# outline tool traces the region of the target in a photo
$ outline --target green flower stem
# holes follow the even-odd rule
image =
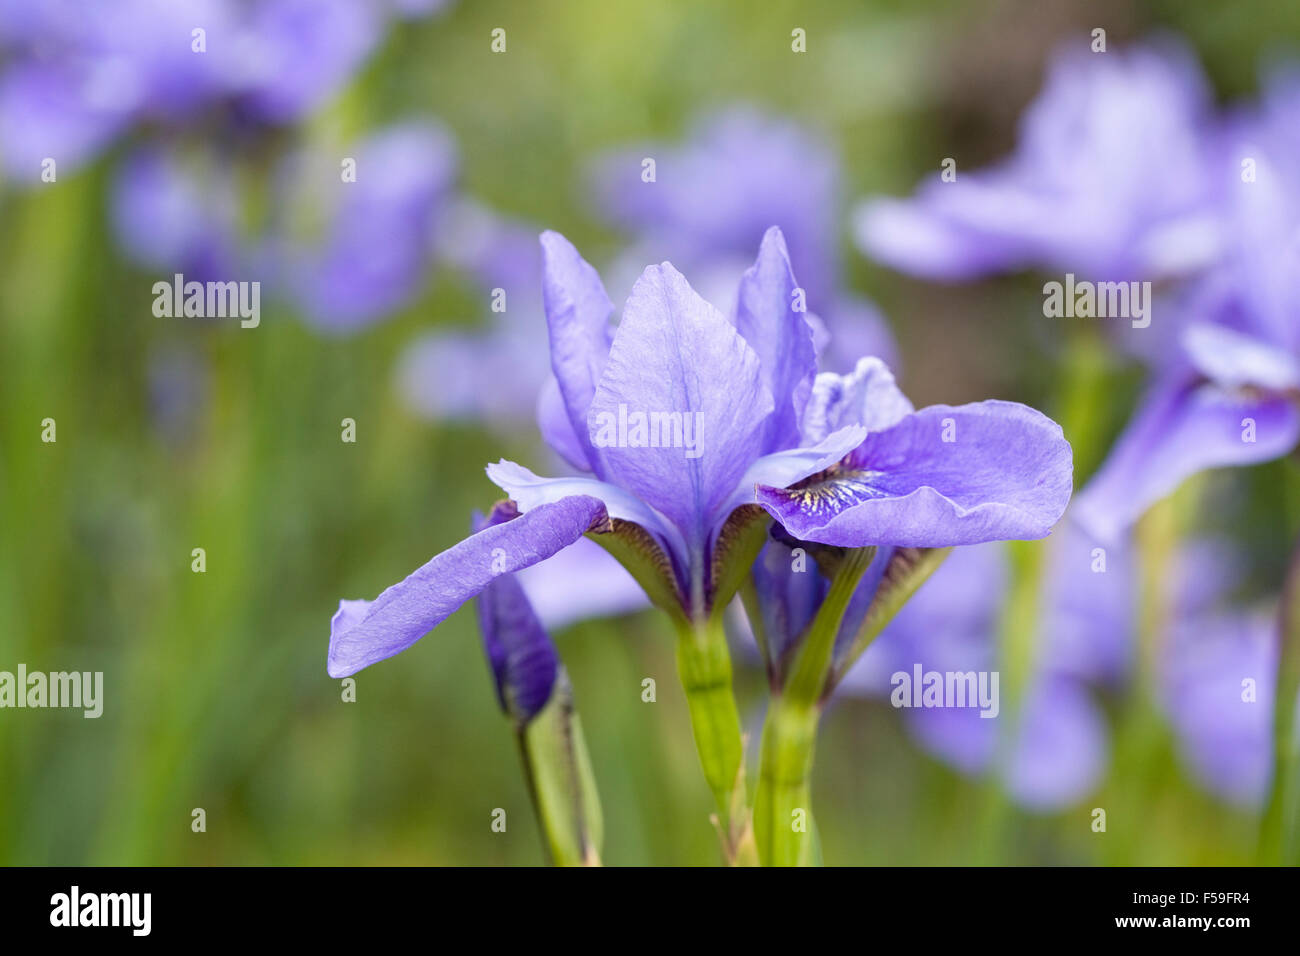
[[[677,662],[681,681],[687,701],[696,745],[707,782],[714,796],[718,810],[718,825],[727,862],[734,865],[752,861],[752,838],[748,816],[743,760],[743,740],[740,720],[732,685],[732,666],[720,615],[714,615],[701,622],[678,621]]]
[[[836,639],[848,602],[875,553],[874,548],[847,550],[834,575],[827,596],[799,646],[781,691],[774,695],[763,731],[758,789],[754,809],[754,827],[759,859],[766,865],[792,866],[814,864],[820,857],[811,810],[811,781],[816,735]]]
[[[754,810],[754,828],[760,862],[770,866],[804,866],[813,864],[819,855],[811,811],[811,780],[816,736],[821,712],[820,705],[794,702],[780,695],[773,698],[764,726],[760,765],[760,775]]]
[[[559,866],[599,865],[603,826],[601,809],[590,759],[567,677],[561,672],[550,701],[528,724],[518,728],[518,739],[530,794],[550,859]]]
[[[1300,735],[1297,731],[1297,695],[1300,690],[1300,542],[1298,542],[1291,561],[1284,588],[1279,617],[1280,643],[1275,695],[1274,724],[1275,767],[1270,799],[1261,830],[1260,855],[1263,863],[1300,866]]]

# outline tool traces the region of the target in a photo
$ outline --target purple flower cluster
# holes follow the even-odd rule
[[[1148,507],[1198,470],[1266,461],[1286,453],[1300,441],[1300,204],[1300,70],[1277,70],[1266,78],[1259,102],[1218,114],[1193,55],[1179,44],[1164,40],[1123,53],[1068,50],[1055,60],[1043,91],[1023,117],[1017,151],[996,166],[925,183],[912,200],[875,199],[863,205],[856,220],[859,245],[870,256],[911,274],[940,279],[963,279],[1026,268],[1073,273],[1092,281],[1166,281],[1152,327],[1127,332],[1129,346],[1153,364],[1150,390],[1106,464],[1078,496],[1077,516],[1095,535],[1114,542]]]
[[[1015,153],[991,167],[927,181],[910,200],[874,199],[860,207],[855,227],[863,252],[902,271],[931,279],[960,280],[1024,269],[1076,274],[1093,282],[1152,281],[1161,289],[1150,328],[1123,329],[1121,343],[1151,367],[1148,391],[1102,467],[1077,496],[1048,575],[1037,670],[1057,683],[1052,695],[1028,693],[1021,718],[1025,738],[1047,744],[1055,732],[1070,735],[1032,762],[1001,751],[1011,792],[1029,796],[1015,769],[1031,771],[1048,806],[1082,796],[1096,779],[1105,743],[1096,709],[1079,705],[1079,682],[1108,685],[1129,674],[1135,634],[1129,530],[1149,507],[1199,470],[1269,461],[1295,448],[1300,431],[1300,71],[1281,68],[1266,76],[1258,102],[1218,112],[1193,55],[1178,43],[1159,41],[1121,53],[1069,49],[1054,61],[1043,90],[1022,118]],[[1199,593],[1172,595],[1160,642],[1161,699],[1190,766],[1210,790],[1231,801],[1258,805],[1271,775],[1271,719],[1277,633],[1267,613],[1212,608],[1205,595],[1222,593],[1222,566],[1182,555],[1178,566]],[[932,600],[944,614],[963,607],[967,631],[987,633],[987,600],[970,597],[954,569],[956,557],[897,619],[874,653],[879,659],[893,645],[922,646],[935,624],[922,617]],[[950,724],[930,744],[965,769],[981,769],[992,757],[992,745],[959,735],[953,717],[919,714],[912,721]],[[1090,574],[1090,553],[1109,558],[1107,574]],[[1059,689],[1062,670],[1074,684],[1069,695]],[[993,734],[968,719],[972,734]],[[985,661],[993,651],[981,645],[975,657]]]
[[[428,15],[446,4],[424,0],[267,0],[258,4],[213,0],[181,4],[155,0],[125,0],[112,4],[60,0],[35,7],[13,3],[0,8],[0,171],[14,184],[31,188],[76,171],[118,141],[127,142],[113,180],[111,220],[119,246],[146,268],[179,272],[199,281],[245,276],[270,283],[306,317],[325,330],[347,331],[386,315],[414,297],[431,259],[436,222],[449,197],[456,170],[456,153],[450,136],[432,121],[409,122],[387,127],[352,145],[318,142],[278,161],[262,222],[245,223],[247,202],[240,187],[241,169],[262,168],[303,121],[333,98],[378,47],[390,17]],[[345,180],[340,168],[345,158],[355,163],[355,176]]]

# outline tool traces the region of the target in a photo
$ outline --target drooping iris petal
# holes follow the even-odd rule
[[[833,431],[851,425],[860,425],[871,431],[878,431],[892,426],[914,411],[912,404],[897,387],[893,374],[881,359],[874,357],[860,358],[849,375],[822,373],[817,376],[803,418],[804,441],[819,441]]]
[[[764,382],[777,404],[765,427],[764,450],[774,451],[798,444],[800,419],[810,394],[817,367],[811,329],[802,312],[794,310],[795,298],[800,293],[780,228],[772,227],[764,236],[755,264],[745,272],[740,284],[736,312],[736,329],[759,357]]]
[[[520,725],[527,723],[543,708],[550,697],[559,669],[559,659],[552,640],[543,627],[515,574],[498,574],[475,599],[485,651],[492,669],[499,702],[504,710]],[[498,507],[488,519],[476,515],[473,526],[476,533],[511,518]]]
[[[1254,396],[1210,383],[1197,384],[1178,374],[1156,383],[1115,445],[1106,462],[1076,499],[1076,515],[1091,532],[1106,541],[1116,540],[1144,511],[1194,473],[1213,467],[1253,464],[1277,458],[1293,448],[1300,439],[1300,412],[1294,403],[1281,396]]]
[[[878,198],[865,202],[855,213],[854,228],[858,247],[872,259],[905,273],[941,280],[965,280],[1005,269],[1026,266],[1031,258],[1025,243],[1010,231],[999,235],[974,225],[986,217],[968,211],[963,222],[946,205],[948,184],[924,186],[913,200]],[[997,211],[1004,222],[1019,205],[1016,193],[1007,194],[990,184],[972,180],[962,189],[969,211],[983,206]],[[1033,216],[1023,214],[1010,221],[1014,225]]]
[[[342,678],[408,648],[467,601],[488,586],[498,575],[520,570],[545,559],[569,545],[608,516],[601,501],[587,496],[576,496],[537,507],[519,517],[481,531],[441,553],[400,582],[383,591],[373,602],[344,599],[332,621],[327,670],[331,677]]]
[[[702,553],[713,523],[749,464],[761,454],[763,420],[774,410],[773,396],[763,382],[759,359],[729,321],[693,291],[683,276],[668,263],[646,269],[629,297],[588,417],[591,439],[600,449],[607,477],[667,517],[680,529],[692,553]],[[675,433],[662,416],[676,417],[681,429],[666,442],[664,432]],[[634,425],[638,415],[644,424],[638,435]]]
[[[1106,765],[1108,751],[1106,723],[1098,707],[1085,687],[1072,679],[1052,675],[1040,677],[1027,693],[1017,722],[1018,732],[1003,773],[1008,791],[1021,806],[1040,811],[1057,810],[1084,798],[1099,782]]]
[[[609,517],[632,522],[664,541],[669,551],[684,560],[686,555],[685,542],[677,528],[664,516],[623,488],[585,476],[550,478],[538,476],[522,466],[504,459],[486,468],[489,479],[507,494],[523,512],[576,495],[594,497],[605,504]]]
[[[996,756],[999,733],[999,722],[995,719],[981,717],[979,707],[958,707],[917,708],[905,712],[905,722],[908,730],[921,746],[948,765],[964,774],[977,774],[986,769]]]
[[[900,682],[893,675],[904,674],[915,692],[917,666],[924,673],[976,674],[975,700],[967,700],[967,706],[908,707],[902,711],[907,729],[927,751],[963,773],[977,773],[987,768],[995,756],[1002,719],[982,716],[978,698],[979,675],[996,670],[997,651],[996,628],[1004,599],[1007,574],[1002,545],[989,544],[955,549],[907,603],[837,686],[850,694],[890,697]],[[871,568],[858,592],[845,618],[861,617],[874,591]],[[877,561],[888,561],[888,550],[882,549]],[[985,677],[985,689],[992,695],[991,678]]]
[[[1232,613],[1194,618],[1175,625],[1164,656],[1162,672],[1162,698],[1174,728],[1184,760],[1207,789],[1234,804],[1256,807],[1266,797],[1273,769],[1273,705],[1276,683],[1277,628],[1275,616]]]
[[[936,547],[997,540],[1038,538],[1047,535],[1064,510],[1071,492],[1072,452],[1058,425],[1033,409],[1014,403],[991,401],[956,407],[934,405],[906,417],[891,428],[872,433],[843,463],[793,489],[759,487],[758,500],[795,538],[842,546],[882,545]]]
[[[613,306],[595,269],[581,257],[571,243],[557,232],[542,233],[543,265],[543,300],[550,340],[551,363],[574,433],[585,452],[585,467],[603,477],[599,451],[593,448],[588,431],[588,414],[609,355],[612,336],[609,321]]]

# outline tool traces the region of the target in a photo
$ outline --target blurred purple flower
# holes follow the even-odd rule
[[[989,672],[997,669],[996,633],[1008,579],[1003,547],[997,543],[955,549],[846,674],[840,686],[850,695],[889,698],[892,674],[911,674],[918,663],[924,671]],[[972,774],[984,771],[996,756],[999,719],[980,717],[978,708],[905,708],[902,716],[909,731],[929,751],[961,772]]]
[[[1288,453],[1300,438],[1300,229],[1300,72],[1275,74],[1258,109],[1238,112],[1223,139],[1222,180],[1229,184],[1225,209],[1232,243],[1226,256],[1185,291],[1179,303],[1184,315],[1177,352],[1167,360],[1105,463],[1079,496],[1079,515],[1097,535],[1111,539],[1192,474],[1209,468],[1260,463]]]
[[[816,308],[829,301],[835,289],[838,264],[836,248],[839,171],[833,150],[816,131],[742,106],[704,115],[696,122],[683,147],[649,142],[600,157],[596,169],[598,211],[614,224],[627,229],[692,268],[721,254],[746,257],[772,224],[780,225],[790,250],[791,263],[809,293],[810,307]],[[656,179],[651,184],[642,180],[642,158],[655,159]]]
[[[0,72],[0,163],[19,183],[39,183],[40,160],[51,156],[67,172],[78,167],[136,122],[150,121],[173,127],[193,124],[208,110],[227,105],[248,119],[277,124],[297,120],[334,93],[376,46],[383,20],[373,0],[268,0],[253,5],[221,0],[119,0],[115,3],[55,2],[40,17],[0,8],[10,61]]]
[[[411,122],[375,132],[351,151],[356,161],[356,181],[344,182],[334,159],[315,176],[303,169],[311,165],[304,155],[292,159],[282,173],[281,185],[292,193],[285,205],[324,206],[326,221],[317,240],[280,235],[274,258],[281,262],[283,289],[311,323],[328,332],[350,332],[385,316],[413,299],[427,275],[438,217],[450,195],[458,162],[452,138],[437,124]]]
[[[1125,676],[1133,650],[1135,605],[1129,556],[1120,548],[1097,553],[1095,543],[1067,516],[1048,543],[1033,675],[1016,713],[983,718],[978,707],[908,708],[902,714],[906,727],[925,749],[964,774],[996,771],[1014,800],[1028,809],[1050,812],[1079,801],[1095,787],[1105,771],[1108,750],[1106,725],[1088,684],[1117,681]],[[997,643],[1009,585],[1005,552],[1001,545],[956,548],[846,674],[842,684],[848,694],[888,698],[893,674],[914,672],[997,672],[1001,658]]]
[[[540,392],[549,379],[553,384],[541,295],[542,261],[535,228],[504,218],[471,200],[461,199],[451,204],[438,232],[436,255],[468,276],[489,308],[491,323],[486,329],[451,330],[441,329],[424,334],[408,347],[397,367],[398,389],[409,406],[426,418],[487,422],[504,428],[535,420]]]
[[[1022,118],[1016,152],[996,166],[974,172],[958,166],[955,180],[945,183],[937,170],[912,199],[869,200],[857,213],[856,235],[865,254],[904,272],[937,279],[964,279],[1023,268],[1076,272],[1091,280],[1150,279],[1185,273],[1210,263],[1225,245],[1215,205],[1220,186],[1209,144],[1212,119],[1210,93],[1193,55],[1180,44],[1164,41],[1118,53],[1093,54],[1086,49],[1065,49],[1054,60],[1043,90]]]
[[[1259,807],[1268,794],[1273,764],[1273,708],[1278,647],[1277,620],[1273,614],[1236,612],[1181,619],[1172,626],[1167,650],[1163,656],[1162,699],[1178,740],[1180,752],[1197,779],[1211,792],[1234,804]]]
[[[234,52],[222,60],[240,108],[260,121],[272,124],[290,123],[310,113],[343,86],[377,45],[383,29],[382,9],[374,0],[268,0],[252,7],[236,39]]]
[[[1260,807],[1267,795],[1273,767],[1273,722],[1279,643],[1276,610],[1266,605],[1245,608],[1233,600],[1245,571],[1240,556],[1228,542],[1195,538],[1176,552],[1167,577],[1168,632],[1158,660],[1159,699],[1169,719],[1184,763],[1202,786],[1225,801],[1244,807]]]
[[[704,296],[727,313],[731,288],[717,289],[705,279],[710,273],[730,277],[743,264],[770,225],[779,225],[787,240],[792,266],[806,291],[809,311],[824,320],[831,330],[822,365],[835,370],[847,369],[861,354],[875,355],[896,366],[898,355],[888,326],[874,306],[841,291],[838,243],[842,203],[840,171],[833,148],[817,130],[742,105],[708,113],[697,120],[681,147],[655,142],[613,151],[597,159],[594,168],[596,210],[607,221],[639,237],[625,261],[637,264],[652,256],[667,256],[698,279]],[[656,160],[655,182],[642,181],[642,161],[647,158]]]
[[[235,221],[237,197],[235,187],[225,169],[216,164],[208,153],[185,154],[154,144],[135,150],[117,171],[111,194],[111,222],[119,244],[135,262],[154,269],[179,271],[196,280],[223,279],[234,273],[240,253]]]
[[[1011,746],[1003,764],[1002,772],[1009,795],[1023,807],[1042,812],[1051,812],[1074,804],[1094,790],[1105,772],[1109,753],[1107,728],[1104,716],[1086,686],[1073,678],[1046,672],[1039,676],[1028,689],[1021,705]]]

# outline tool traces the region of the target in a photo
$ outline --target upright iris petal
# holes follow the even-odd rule
[[[631,293],[588,415],[588,429],[604,460],[608,477],[665,516],[679,529],[694,559],[701,559],[714,523],[747,466],[762,453],[762,424],[774,408],[773,397],[763,381],[759,358],[724,316],[693,292],[683,276],[667,263],[648,268]],[[670,434],[633,433],[632,416],[639,415],[650,429],[657,419]]]
[[[550,340],[552,367],[560,396],[572,430],[562,433],[561,443],[567,444],[576,438],[576,445],[584,451],[586,460],[581,465],[603,477],[601,452],[592,447],[587,425],[587,418],[610,351],[612,336],[609,321],[613,308],[597,273],[564,237],[555,232],[545,232],[541,238],[543,253],[543,300]],[[575,454],[571,449],[565,458]]]
[[[764,382],[777,404],[765,425],[764,451],[773,451],[798,445],[800,420],[809,399],[817,369],[812,330],[796,306],[800,293],[781,231],[773,227],[764,235],[756,263],[742,276],[736,310],[736,327],[741,336],[758,354]]]

